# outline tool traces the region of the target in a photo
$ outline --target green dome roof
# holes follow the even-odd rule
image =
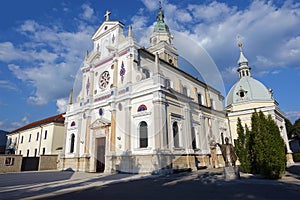
[[[268,90],[262,83],[255,79],[251,77],[247,76],[248,77],[242,77],[231,89],[228,94],[226,98],[226,106],[239,103],[251,101],[272,101],[272,95]]]

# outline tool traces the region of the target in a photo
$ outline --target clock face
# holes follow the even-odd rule
[[[104,89],[108,86],[110,78],[110,75],[108,71],[104,71],[101,75],[99,79],[99,87],[102,89]]]

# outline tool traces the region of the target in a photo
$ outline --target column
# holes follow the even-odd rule
[[[131,101],[129,100],[127,100],[124,107],[125,113],[125,150],[131,151],[131,122],[132,124],[131,117]]]
[[[186,145],[185,144],[186,153],[193,153],[192,147],[192,143],[191,128],[191,116],[190,109],[189,107],[185,107],[184,110],[185,115],[184,126],[184,130],[185,134],[184,135],[185,143]]]
[[[88,116],[86,122],[86,124],[85,137],[83,141],[84,141],[84,154],[89,154],[93,152],[90,152],[90,130],[91,116]]]
[[[110,150],[111,152],[115,152],[116,142],[116,107],[115,102],[112,102],[111,105],[111,125],[110,142]],[[118,61],[116,58],[114,61],[113,82],[113,87],[116,88],[118,83]]]

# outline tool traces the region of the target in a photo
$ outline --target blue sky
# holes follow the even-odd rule
[[[147,47],[152,28],[155,21],[158,8],[158,1],[152,0],[90,0],[86,1],[72,0],[49,0],[45,1],[35,0],[12,0],[1,2],[0,13],[0,129],[9,131],[26,124],[64,111],[68,95],[87,49],[92,50],[91,37],[104,20],[105,10],[111,10],[111,20],[118,20],[124,23],[126,31],[132,23],[134,35],[140,44]],[[300,27],[300,1],[231,1],[163,0],[162,3],[166,22],[173,31],[179,32],[192,39],[198,45],[205,49],[210,57],[215,62],[227,92],[238,79],[238,75],[236,71],[239,52],[237,45],[237,36],[240,34],[245,56],[249,59],[249,64],[252,68],[252,75],[274,91],[274,95],[280,107],[291,121],[300,117]]]

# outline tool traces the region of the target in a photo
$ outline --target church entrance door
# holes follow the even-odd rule
[[[96,172],[104,172],[105,166],[105,150],[106,138],[104,137],[100,137],[102,138],[97,138],[96,141],[96,147],[97,159],[96,168]]]

